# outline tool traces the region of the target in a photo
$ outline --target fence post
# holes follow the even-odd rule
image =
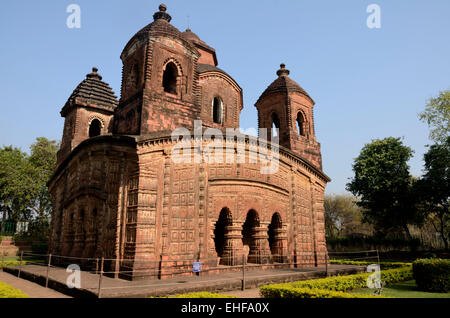
[[[378,264],[378,265],[381,271],[380,259],[379,256],[378,249],[376,249]]]
[[[20,278],[21,269],[22,265],[23,255],[23,251],[21,251],[20,261],[19,265],[18,274],[18,278]]]
[[[48,288],[49,272],[51,264],[51,261],[52,255],[50,252],[49,256],[47,268],[46,280],[46,284],[45,287]]]
[[[329,253],[325,252],[325,261],[326,273],[326,277],[328,277],[328,254]]]
[[[242,270],[242,289],[244,292],[245,288],[245,263],[246,259],[245,256],[245,252],[242,256],[242,265],[243,263]]]
[[[104,259],[103,255],[101,258],[100,271],[99,281],[98,292],[98,298],[101,298],[101,288],[103,273]]]
[[[96,275],[98,275],[98,267],[99,263],[99,259],[97,256],[96,261]]]
[[[116,280],[119,276],[119,272],[118,267],[119,269],[118,263],[119,265],[119,260],[116,255],[114,268],[115,274],[114,272],[114,277]]]

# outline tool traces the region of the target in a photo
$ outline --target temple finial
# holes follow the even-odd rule
[[[168,7],[164,4],[161,4],[159,7],[159,12],[156,12],[153,16],[153,17],[155,21],[160,19],[165,20],[168,22],[170,22],[172,18],[167,12],[166,14],[167,8]]]
[[[288,76],[290,73],[290,71],[284,67],[287,66],[283,63],[280,64],[280,68],[277,72],[277,74],[279,77],[284,76]]]

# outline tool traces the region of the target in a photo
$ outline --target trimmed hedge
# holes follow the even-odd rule
[[[29,261],[23,260],[21,265],[21,262],[17,260],[13,261],[4,261],[2,267],[2,263],[0,259],[0,269],[4,266],[12,266],[27,265],[29,263],[43,263],[43,261]]]
[[[28,295],[23,293],[21,290],[16,289],[11,286],[6,284],[6,283],[0,281],[0,298],[28,298]]]
[[[377,264],[377,262],[359,261],[343,260],[339,260],[331,259],[330,262],[331,264],[346,265],[367,266],[371,264]],[[412,263],[396,262],[380,262],[380,265],[381,269],[391,269],[409,266],[412,266]]]
[[[341,237],[328,237],[326,241],[327,241],[327,246],[332,250],[336,250],[350,248],[370,249],[387,250],[397,250],[406,248],[410,250],[417,250],[421,243],[420,239],[414,238],[410,240],[401,238],[393,238],[370,236],[353,236],[349,236]]]
[[[381,296],[349,294],[345,292],[350,290],[367,287],[367,278],[374,273],[364,273],[345,276],[340,276],[309,280],[291,283],[287,283],[267,285],[260,288],[261,295],[265,298],[371,298],[375,297],[378,298]],[[410,280],[412,279],[412,270],[410,266],[405,267],[381,271],[381,280],[388,284]]]
[[[419,290],[430,292],[434,292],[445,293],[450,292],[450,260],[438,259],[420,259],[413,262],[413,275]]]
[[[307,288],[308,287],[300,288],[292,287],[288,286],[284,287],[275,287],[271,285],[260,287],[260,294],[265,298],[385,298],[387,297],[380,296],[357,294],[353,294],[340,291],[335,291],[313,288],[315,289]]]
[[[194,293],[182,294],[176,296],[168,297],[169,298],[236,298],[238,297],[227,295],[214,293],[208,292],[192,292]]]
[[[48,244],[46,243],[40,243],[38,244],[32,244],[31,247],[32,253],[39,254],[47,254],[48,250]]]

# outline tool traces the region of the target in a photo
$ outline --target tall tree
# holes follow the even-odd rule
[[[32,185],[33,183],[33,169],[27,158],[27,154],[18,149],[11,146],[6,146],[0,150],[0,200],[2,203],[4,218],[8,213],[8,219],[16,221],[20,219],[29,212],[28,207],[33,195]]]
[[[47,183],[53,173],[56,163],[56,154],[59,148],[59,144],[54,140],[49,140],[43,137],[38,137],[36,142],[31,145],[31,154],[28,159],[33,168],[34,190],[34,195],[30,207],[38,216],[41,220],[50,216],[51,210],[51,201],[47,187]]]
[[[364,221],[373,225],[375,230],[378,234],[384,235],[392,231],[402,229],[408,238],[412,238],[407,224],[419,224],[423,219],[416,208],[413,191],[414,180],[409,173],[409,167],[407,163],[412,156],[413,152],[409,147],[404,146],[400,138],[389,137],[381,140],[377,139],[364,146],[359,155],[355,160],[353,166],[354,176],[347,185],[347,190],[359,198],[358,205],[363,208]]]
[[[3,211],[8,213],[8,218],[13,221],[28,220],[37,217],[42,220],[49,216],[51,208],[50,200],[46,185],[53,171],[55,165],[58,146],[57,142],[41,137],[31,146],[31,155],[28,155],[20,150],[11,146],[0,148],[0,200]]]
[[[450,219],[450,137],[447,137],[445,144],[436,144],[431,146],[429,150],[424,156],[425,173],[421,179],[417,184],[418,189],[417,193],[420,199],[421,205],[435,229],[440,235],[447,251],[449,248]]]
[[[419,114],[419,118],[423,121],[427,122],[430,128],[430,138],[434,141],[439,144],[445,143],[447,138],[450,134],[450,90],[440,92],[438,97],[434,98],[431,98],[426,106],[425,111]]]
[[[356,198],[350,195],[326,195],[324,200],[325,216],[325,225],[327,237],[338,237],[353,234],[364,234],[368,235],[371,234],[371,230],[368,225],[362,223],[362,217],[363,217],[361,209],[356,203]]]

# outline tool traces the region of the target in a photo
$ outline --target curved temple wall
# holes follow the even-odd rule
[[[272,174],[261,174],[261,167],[265,165],[260,162],[250,163],[257,156],[247,138],[244,143],[233,142],[233,147],[223,148],[223,162],[228,154],[234,163],[194,162],[195,140],[190,141],[185,159],[191,157],[191,163],[174,163],[172,159],[173,149],[176,143],[169,136],[155,138],[141,137],[116,140],[111,135],[88,140],[71,155],[57,172],[49,186],[54,206],[50,251],[53,255],[65,255],[73,257],[102,257],[119,260],[110,264],[110,270],[122,270],[125,278],[137,279],[156,276],[162,278],[172,277],[175,273],[174,264],[185,264],[187,268],[192,267],[192,260],[203,261],[203,270],[220,265],[242,265],[242,254],[247,244],[248,253],[247,262],[260,264],[295,262],[304,267],[324,265],[325,245],[323,198],[327,177],[311,165],[286,149],[279,149],[278,173]],[[238,164],[237,149],[244,149],[245,161]],[[227,221],[221,226],[219,219],[223,210],[227,211]],[[212,141],[202,140],[202,146],[204,151]]]

